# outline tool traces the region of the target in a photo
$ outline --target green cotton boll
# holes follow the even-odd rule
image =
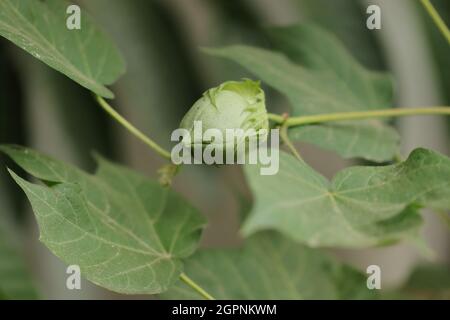
[[[197,100],[181,121],[180,128],[187,129],[190,133],[191,139],[190,146],[201,144],[203,146],[213,144],[218,148],[221,148],[226,151],[236,147],[247,140],[249,136],[257,134],[260,140],[266,139],[269,126],[268,117],[265,105],[265,96],[264,92],[261,88],[259,81],[255,81],[248,79],[244,79],[241,81],[228,81],[206,91],[199,100]],[[201,128],[203,133],[212,128],[217,129],[222,133],[223,141],[216,141],[204,140],[203,136],[194,135],[194,125],[195,121],[201,121]],[[245,131],[246,135],[240,140],[226,141],[226,129],[241,129]]]

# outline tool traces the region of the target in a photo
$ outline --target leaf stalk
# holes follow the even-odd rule
[[[100,106],[115,120],[136,137],[156,152],[162,157],[171,160],[171,154],[166,150],[158,144],[135,127],[115,110],[100,96],[96,95],[95,97]]]
[[[215,298],[214,298],[202,288],[197,284],[190,278],[184,273],[183,272],[180,276],[180,279],[202,296],[204,298],[207,300],[215,300]]]
[[[285,123],[281,125],[280,130],[280,136],[282,140],[295,157],[300,161],[303,162],[303,160],[300,154],[293,144],[289,138],[287,122],[285,120]]]
[[[421,0],[422,5],[423,5],[430,16],[433,20],[435,24],[442,34],[446,39],[449,44],[450,44],[450,31],[441,17],[438,12],[429,0]]]

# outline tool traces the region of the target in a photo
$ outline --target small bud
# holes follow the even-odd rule
[[[228,81],[215,88],[212,88],[205,92],[201,98],[197,100],[181,121],[180,128],[187,129],[190,133],[191,138],[190,145],[202,144],[203,146],[215,142],[207,141],[203,141],[203,137],[195,137],[193,133],[194,129],[194,125],[196,121],[201,121],[202,131],[204,132],[209,129],[217,129],[221,131],[223,139],[218,147],[222,147],[225,151],[233,147],[235,151],[237,145],[244,142],[251,135],[259,135],[259,139],[266,139],[269,123],[265,103],[265,96],[259,81],[253,81],[245,78],[243,81]],[[245,137],[239,141],[233,141],[233,144],[226,140],[226,129],[242,129],[245,133]],[[261,128],[266,130],[260,132]]]
[[[172,164],[168,164],[163,166],[158,170],[159,178],[159,183],[164,187],[170,186],[172,184],[172,180],[174,176],[178,173],[179,167],[178,165]]]

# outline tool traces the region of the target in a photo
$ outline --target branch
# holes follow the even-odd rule
[[[450,115],[450,107],[426,107],[422,108],[406,108],[388,109],[364,111],[344,112],[325,114],[311,115],[307,116],[291,117],[286,120],[283,116],[275,114],[269,114],[269,119],[277,123],[283,124],[284,123],[289,127],[309,124],[313,124],[338,121],[357,120],[380,118],[386,118],[406,116],[425,115]]]

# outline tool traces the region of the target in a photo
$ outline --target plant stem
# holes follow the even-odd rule
[[[156,152],[163,157],[167,159],[171,159],[170,153],[144,134],[140,130],[135,127],[123,117],[116,111],[101,97],[97,95],[96,100],[103,109],[112,117],[132,134],[143,142]]]
[[[203,297],[207,300],[215,300],[213,297],[197,284],[184,273],[183,272],[180,276],[180,279],[196,291]]]
[[[286,118],[281,115],[276,114],[268,113],[268,119],[274,121],[272,122],[278,123],[280,124],[285,122]]]
[[[396,117],[420,115],[450,115],[450,107],[427,107],[423,108],[407,108],[387,109],[367,111],[342,112],[336,113],[312,115],[308,116],[292,117],[286,119],[280,115],[273,114],[269,114],[269,119],[273,121],[282,124],[285,120],[288,127],[303,125],[337,121],[358,120],[376,118]]]
[[[303,160],[300,154],[293,144],[289,138],[287,130],[288,128],[286,121],[281,127],[280,130],[280,136],[282,140],[286,145],[292,153],[299,161],[303,162]]]
[[[431,0],[421,0],[421,2],[436,25],[446,39],[449,44],[450,44],[450,31],[441,17],[430,1]]]

